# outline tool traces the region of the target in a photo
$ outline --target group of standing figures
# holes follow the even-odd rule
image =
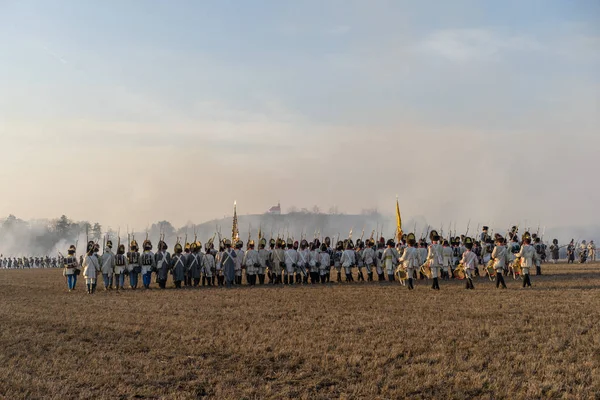
[[[204,251],[199,241],[184,244],[175,243],[173,255],[164,240],[160,240],[156,253],[150,240],[145,239],[140,253],[136,240],[131,241],[127,253],[123,244],[119,244],[115,255],[112,242],[108,240],[102,254],[97,243],[89,242],[85,256],[78,262],[75,246],[71,246],[63,260],[64,272],[69,290],[75,289],[78,275],[83,271],[88,293],[95,293],[98,277],[102,276],[105,290],[123,290],[127,280],[131,289],[138,289],[140,274],[143,288],[149,289],[154,281],[163,290],[170,276],[175,288],[205,286],[238,286],[243,284],[243,274],[247,285],[286,285],[328,283],[334,280],[338,283],[360,281],[397,281],[413,290],[417,279],[431,279],[433,289],[439,289],[439,280],[465,279],[467,289],[474,289],[473,277],[484,276],[496,281],[496,287],[506,287],[503,276],[511,275],[514,279],[522,279],[524,287],[531,286],[530,271],[533,267],[541,275],[541,265],[546,259],[546,248],[541,246],[539,238],[526,232],[520,239],[514,232],[508,239],[499,235],[491,239],[484,228],[480,240],[463,236],[445,239],[432,230],[428,241],[424,239],[417,240],[414,234],[403,235],[398,243],[382,238],[378,241],[371,239],[354,241],[350,238],[333,244],[328,236],[322,243],[317,239],[310,242],[304,239],[300,241],[260,238],[257,250],[254,241],[249,239],[245,251],[243,241],[226,239],[219,241],[217,249],[211,239],[206,245]],[[553,245],[550,250],[554,259]]]

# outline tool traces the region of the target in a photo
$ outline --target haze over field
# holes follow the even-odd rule
[[[233,201],[238,200],[240,214],[260,214],[279,200],[285,208],[320,206],[324,212],[333,204],[349,215],[374,207],[391,216],[397,193],[405,219],[424,218],[430,223],[479,221],[505,227],[524,220],[552,228],[584,229],[600,225],[597,155],[600,142],[600,4],[595,1],[458,1],[445,3],[437,1],[172,2],[106,1],[8,1],[0,3],[0,147],[2,151],[0,216],[14,214],[25,220],[66,215],[76,220],[98,221],[105,226],[135,226],[140,230],[158,220],[169,220],[177,227],[230,215]]]

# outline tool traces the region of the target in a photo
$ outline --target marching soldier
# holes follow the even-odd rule
[[[408,289],[413,291],[414,287],[414,277],[416,273],[420,266],[419,261],[416,245],[416,239],[414,233],[409,233],[407,236],[407,243],[408,247],[405,248],[403,253],[398,262],[405,268],[407,272],[408,282]]]
[[[501,235],[496,238],[496,246],[493,251],[491,257],[494,261],[494,268],[496,271],[496,288],[498,288],[501,284],[504,290],[507,288],[503,277],[503,273],[505,269],[507,269],[508,264],[510,261],[510,257],[508,252],[504,244],[504,239]]]
[[[419,257],[420,265],[424,264],[427,260],[428,253],[428,249],[427,242],[423,239],[422,238],[419,242],[419,246],[417,249],[417,253]],[[419,270],[419,276],[421,280],[425,279],[425,275]]]
[[[225,248],[223,252],[221,261],[222,267],[224,274],[225,283],[227,288],[231,288],[234,282],[236,275],[236,265],[235,261],[237,254],[231,247],[231,241],[226,238],[224,244]]]
[[[552,261],[555,265],[558,262],[559,258],[559,251],[560,249],[559,244],[557,239],[553,239],[553,243],[550,247],[551,257],[552,257]]]
[[[574,263],[575,257],[575,249],[574,240],[573,238],[567,247],[567,263]]]
[[[524,280],[523,281],[523,288],[532,286],[530,278],[530,269],[535,265],[535,261],[537,257],[537,254],[534,247],[531,244],[531,238],[526,231],[523,238],[523,244],[520,251],[516,256],[521,258],[521,268],[522,266]]]
[[[304,284],[308,283],[308,273],[310,269],[309,263],[310,259],[310,252],[308,248],[308,243],[304,238],[300,244],[300,250],[298,250],[298,265],[296,269],[296,280],[299,284],[300,275]]]
[[[174,253],[171,258],[171,265],[170,265],[172,273],[175,286],[177,289],[181,288],[182,280],[184,282],[187,268],[186,258],[183,252],[183,248],[181,243],[176,243],[174,247]]]
[[[158,250],[155,256],[156,272],[158,284],[161,289],[165,289],[169,271],[171,267],[171,256],[169,252],[167,252],[168,247],[166,243],[161,239],[158,244]]]
[[[188,255],[188,272],[189,276],[193,281],[192,283],[193,287],[198,287],[200,283],[202,272],[203,259],[204,255],[201,251],[202,247],[201,243],[198,240],[190,244],[190,249],[191,253]]]
[[[202,258],[202,264],[201,262],[202,270],[202,286],[208,285],[209,286],[214,286],[214,279],[215,263],[215,259],[211,251],[207,251]]]
[[[430,262],[431,273],[433,280],[432,289],[440,290],[438,278],[440,269],[443,263],[443,247],[438,243],[440,238],[436,231],[432,230],[430,237],[432,242],[428,249],[427,262]]]
[[[287,249],[285,252],[285,257],[286,275],[284,278],[284,282],[290,285],[294,285],[294,272],[297,266],[298,260],[298,252],[294,248],[292,239],[288,239],[287,244]]]
[[[274,266],[272,264],[272,254],[275,249],[276,245],[276,243],[275,239],[271,238],[269,242],[268,256],[267,263],[267,275],[269,279],[269,283],[273,284],[275,279],[275,277],[273,274],[273,270]]]
[[[273,284],[282,284],[282,276],[283,268],[285,268],[285,252],[283,248],[284,244],[283,239],[277,239],[276,243],[276,247],[271,253],[271,266],[272,264],[271,272],[272,280]]]
[[[127,258],[125,254],[125,246],[122,244],[118,245],[117,253],[115,257],[114,278],[115,283],[116,287],[116,290],[124,290],[124,286],[125,274],[128,265]]]
[[[596,247],[593,240],[592,239],[588,245],[588,257],[590,262],[594,263],[596,260],[596,255],[595,250],[596,252]]]
[[[545,251],[543,244],[541,243],[541,239],[538,237],[535,238],[535,243],[534,247],[536,251],[537,255],[537,257],[535,261],[536,269],[536,275],[541,275],[541,263],[543,259],[543,254]]]
[[[319,270],[320,280],[322,284],[328,283],[328,279],[330,272],[330,255],[328,247],[326,243],[321,244],[321,252],[319,253],[320,265]]]
[[[382,255],[382,262],[386,272],[388,276],[388,280],[391,282],[395,280],[394,275],[395,270],[399,259],[398,254],[395,248],[395,244],[393,240],[389,239],[386,244],[387,246]]]
[[[248,249],[245,253],[243,257],[243,261],[242,265],[246,268],[246,277],[247,283],[251,286],[255,286],[257,274],[260,266],[259,255],[258,251],[255,250],[255,244],[253,240],[249,240],[248,245]]]
[[[320,262],[320,258],[318,244],[318,240],[316,240],[310,244],[309,258],[310,278],[311,284],[315,284],[319,282],[320,278],[319,276]]]
[[[341,283],[342,282],[341,275],[341,266],[342,268],[341,260],[343,252],[343,243],[342,241],[338,241],[335,251],[333,254],[333,259],[334,267],[337,273],[337,277],[336,279],[337,283]]]
[[[68,288],[69,292],[76,289],[75,288],[77,280],[76,270],[77,272],[78,263],[77,258],[75,253],[76,249],[74,245],[71,245],[68,250],[68,255],[63,260],[64,270],[64,274],[67,279]]]
[[[361,256],[364,265],[367,272],[367,281],[372,283],[373,279],[373,270],[375,266],[375,256],[376,258],[375,252],[373,249],[373,241],[367,238],[366,243],[366,248],[362,251]]]
[[[84,270],[83,274],[86,280],[87,292],[89,294],[95,293],[97,275],[101,270],[97,257],[94,253],[95,246],[92,246],[87,253],[83,265]]]
[[[113,244],[111,240],[107,240],[104,252],[101,258],[101,264],[102,262],[101,270],[103,278],[104,286],[104,291],[112,289],[113,277],[115,266],[115,258],[112,248]]]
[[[462,256],[461,262],[464,267],[465,272],[466,284],[466,289],[474,289],[473,280],[474,272],[477,267],[478,262],[478,258],[476,254],[472,251],[473,247],[473,240],[467,236],[465,239],[465,246],[466,250]]]
[[[353,242],[350,238],[347,242],[346,249],[343,251],[341,259],[341,264],[344,270],[346,277],[346,282],[354,282],[352,274],[352,269],[355,264],[355,254]]]
[[[364,265],[365,267],[363,255],[365,243],[361,240],[357,240],[355,255],[356,264],[358,272],[358,280],[359,282],[363,281],[364,282],[365,280],[363,270]]]
[[[143,285],[145,289],[149,289],[151,282],[152,272],[156,270],[156,262],[154,253],[151,251],[153,246],[151,242],[146,239],[143,243],[143,252],[140,257],[141,261],[142,271],[141,269],[142,275]]]
[[[235,264],[235,284],[238,285],[242,285],[242,265],[244,256],[243,245],[243,241],[239,240],[238,240],[236,244],[236,248],[235,253],[236,253]]]
[[[190,267],[191,255],[191,244],[187,242],[187,238],[186,241],[184,248],[184,252],[183,256],[186,267],[184,271],[184,286],[189,287],[193,286],[192,285],[192,279],[193,281],[192,272]]]
[[[140,256],[139,249],[137,241],[133,239],[130,244],[130,250],[127,254],[128,265],[130,284],[131,287],[134,291],[138,285],[139,274],[141,273]]]
[[[258,273],[259,285],[264,285],[265,281],[265,275],[268,266],[270,255],[269,251],[266,248],[266,238],[261,238],[259,242],[259,246],[258,255],[260,265],[258,269]]]
[[[447,240],[443,240],[443,247],[442,252],[443,256],[442,273],[442,279],[446,280],[450,280],[450,274],[452,273],[453,267],[452,269],[453,250],[450,246],[449,242]]]

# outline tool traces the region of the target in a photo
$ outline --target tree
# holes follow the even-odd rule
[[[298,208],[295,206],[290,206],[288,209],[288,214],[296,213],[298,212]]]
[[[319,209],[318,205],[314,205],[312,208],[312,213],[315,214],[320,214],[320,207]]]
[[[54,222],[53,230],[55,231],[60,239],[67,239],[69,236],[73,222],[64,215],[62,215],[59,219]]]

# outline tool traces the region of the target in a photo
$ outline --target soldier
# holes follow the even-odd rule
[[[328,277],[330,273],[330,255],[328,247],[326,243],[321,244],[321,251],[319,254],[319,259],[320,265],[319,270],[320,280],[322,284],[328,283]]]
[[[236,254],[235,263],[235,284],[238,285],[242,285],[242,266],[244,255],[243,245],[243,241],[239,240],[236,243],[236,249],[234,250]]]
[[[246,268],[246,279],[247,283],[251,286],[255,286],[257,274],[260,266],[259,255],[258,251],[255,250],[255,242],[252,240],[248,240],[248,249],[245,253],[243,257],[243,261],[242,265]]]
[[[187,257],[188,264],[187,268],[188,272],[188,277],[193,280],[192,284],[194,288],[199,286],[202,274],[203,259],[204,255],[201,251],[202,247],[201,242],[197,241],[190,244],[190,249],[191,253]],[[206,276],[202,277],[203,283],[203,287],[206,280]]]
[[[273,284],[282,284],[282,276],[283,268],[285,268],[285,252],[283,248],[285,243],[284,244],[283,239],[277,239],[276,243],[276,247],[271,253],[271,261],[272,268],[271,272]]]
[[[320,278],[319,276],[320,262],[320,258],[318,245],[318,241],[316,240],[310,244],[309,255],[309,268],[310,278],[311,284],[315,284],[319,282]]]
[[[205,286],[205,282],[209,286],[214,286],[215,282],[214,278],[215,278],[214,274],[216,269],[215,266],[215,258],[210,250],[210,246],[209,249],[206,253],[202,258],[202,264],[201,262],[202,272],[202,286]]]
[[[308,273],[310,269],[309,263],[310,259],[310,252],[308,248],[308,243],[304,238],[300,244],[300,250],[297,251],[298,255],[298,261],[296,269],[296,281],[298,284],[301,278],[303,284],[308,283]]]
[[[272,264],[272,254],[275,249],[276,245],[276,243],[275,239],[271,238],[269,242],[268,256],[267,263],[267,275],[269,279],[269,283],[274,283],[275,277],[272,272],[274,267]]]
[[[98,260],[98,257],[94,254],[95,246],[92,246],[87,253],[83,265],[84,270],[83,274],[86,280],[87,292],[89,294],[95,293],[96,287],[96,283],[97,275],[101,270]]]
[[[594,263],[596,260],[596,255],[595,250],[596,252],[596,247],[593,240],[592,239],[588,245],[588,257],[590,262]]]
[[[454,252],[449,243],[448,240],[444,240],[443,243],[442,253],[443,257],[442,272],[442,279],[449,280],[453,269],[452,266],[452,261]]]
[[[414,277],[416,273],[420,266],[416,244],[416,239],[414,234],[410,233],[407,237],[407,241],[408,247],[405,248],[403,253],[398,262],[405,268],[407,272],[408,282],[408,289],[413,291],[414,287]]]
[[[558,262],[559,258],[559,252],[560,248],[557,239],[553,239],[553,243],[550,247],[551,257],[552,257],[552,261],[555,265]]]
[[[508,263],[510,262],[510,258],[509,253],[504,245],[504,239],[501,235],[496,238],[496,246],[493,251],[491,257],[494,261],[494,268],[496,272],[496,288],[499,288],[500,284],[502,285],[503,289],[507,288],[503,277],[503,273],[506,268],[507,270]]]
[[[427,260],[428,254],[428,249],[427,242],[423,239],[422,238],[419,242],[419,247],[417,248],[417,252],[419,257],[419,261],[422,266]],[[425,275],[419,270],[419,275],[420,279],[425,279]]]
[[[535,260],[536,270],[536,275],[541,275],[541,263],[543,259],[543,254],[545,251],[543,244],[541,243],[541,239],[538,237],[535,238],[535,243],[534,247],[536,251],[537,255],[536,262]]]
[[[344,270],[346,278],[345,282],[354,282],[352,273],[352,269],[356,263],[355,256],[354,245],[351,239],[349,239],[346,244],[346,248],[343,252],[340,262]]]
[[[68,288],[69,292],[75,289],[77,278],[76,272],[78,265],[76,254],[75,256],[76,249],[74,245],[71,245],[68,250],[68,255],[63,260],[64,270],[64,274],[67,279]]]
[[[473,241],[471,238],[467,237],[464,242],[466,250],[462,256],[461,262],[464,267],[466,282],[466,289],[474,289],[473,280],[474,272],[477,267],[478,259],[477,255],[472,251],[473,247]]]
[[[182,283],[185,279],[185,273],[187,269],[186,258],[183,253],[183,248],[180,243],[176,243],[174,247],[174,253],[171,258],[171,262],[170,266],[173,277],[175,288],[180,289]]]
[[[161,239],[158,244],[158,250],[155,256],[155,260],[157,280],[158,284],[161,289],[165,289],[169,271],[171,267],[171,256],[169,252],[167,252],[168,247],[166,243]]]
[[[112,253],[112,248],[113,244],[111,240],[108,240],[101,259],[101,270],[103,278],[104,286],[104,291],[108,290],[112,288],[113,275],[115,267],[115,260],[114,253]]]
[[[128,266],[130,285],[131,289],[135,290],[138,285],[139,275],[141,272],[140,258],[139,247],[137,242],[134,238],[130,244],[130,249],[127,254]]]
[[[531,244],[531,238],[526,231],[523,240],[523,245],[520,251],[516,256],[521,258],[521,265],[523,273],[524,280],[523,281],[523,288],[527,287],[532,287],[530,279],[530,270],[535,264],[537,256],[535,249]]]
[[[373,270],[375,266],[376,260],[376,255],[373,249],[374,242],[369,239],[366,242],[366,248],[362,251],[362,255],[363,263],[366,269],[367,273],[367,281],[372,283],[373,279]]]
[[[258,273],[259,285],[264,285],[265,281],[265,273],[266,273],[270,257],[270,252],[266,248],[266,238],[261,238],[259,242],[259,248],[258,252],[259,262],[260,265],[258,269]]]
[[[382,266],[385,270],[388,276],[388,280],[391,282],[395,280],[394,275],[395,270],[399,259],[398,254],[395,248],[395,244],[393,240],[389,239],[386,244],[387,246],[382,255]]]
[[[433,280],[432,289],[436,290],[440,290],[439,284],[438,277],[440,269],[443,263],[443,246],[439,244],[440,237],[435,230],[431,232],[431,236],[432,244],[429,246],[428,251],[427,260],[430,264],[432,278]]]
[[[364,242],[361,240],[357,240],[355,254],[355,259],[358,272],[358,280],[359,282],[363,281],[364,282],[365,280],[363,272],[364,262],[364,260],[362,255],[364,251]]]
[[[143,243],[143,252],[140,257],[141,261],[142,271],[141,269],[142,275],[143,285],[145,289],[149,289],[151,282],[152,272],[156,270],[156,261],[154,253],[151,251],[153,246],[150,240],[146,239]]]
[[[342,241],[338,241],[337,245],[336,243],[336,248],[333,254],[333,265],[335,269],[337,274],[336,280],[337,284],[342,282],[341,275],[341,266],[342,268],[341,260],[343,253],[343,243]]]
[[[221,264],[224,272],[224,276],[227,288],[231,288],[234,282],[236,275],[236,264],[235,260],[237,257],[237,253],[231,247],[231,242],[229,239],[225,239],[224,246],[225,248],[222,254]]]
[[[114,279],[116,290],[124,290],[125,273],[127,270],[128,265],[127,258],[125,254],[125,247],[122,243],[118,247],[116,256],[115,257],[114,275]]]
[[[182,256],[184,260],[186,267],[184,271],[184,286],[189,287],[191,287],[193,278],[190,266],[191,256],[191,244],[187,242],[187,238],[185,243],[184,250]]]
[[[587,243],[585,240],[583,240],[579,248],[579,263],[583,264],[586,263],[588,254]]]
[[[575,257],[575,249],[574,240],[573,238],[567,247],[567,263],[574,263]]]
[[[285,255],[286,275],[284,278],[284,282],[285,284],[287,279],[287,284],[292,285],[294,284],[294,273],[297,267],[298,263],[298,253],[294,247],[292,239],[288,239],[287,244],[287,250],[285,251]]]

